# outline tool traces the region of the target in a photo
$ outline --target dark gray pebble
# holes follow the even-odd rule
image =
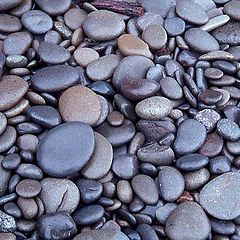
[[[222,174],[230,171],[231,169],[231,162],[227,157],[223,156],[218,156],[214,158],[212,158],[209,162],[209,171],[213,174]]]
[[[14,154],[10,154],[5,157],[2,162],[2,166],[6,169],[9,170],[13,170],[15,169],[20,165],[21,161],[21,156],[20,158],[19,154],[13,153]]]
[[[236,229],[236,228],[233,222],[229,221],[220,220],[216,219],[212,218],[214,219],[210,219],[210,222],[212,230],[214,233],[222,235],[230,235],[234,233]]]
[[[171,214],[177,207],[178,205],[175,203],[166,203],[164,206],[160,207],[156,210],[156,217],[159,222],[164,225],[166,224],[167,220]]]
[[[159,239],[154,229],[150,226],[146,224],[142,224],[138,225],[137,229],[136,229],[139,234],[140,235],[142,240],[157,240]]]

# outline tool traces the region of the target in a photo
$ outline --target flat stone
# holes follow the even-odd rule
[[[231,18],[227,15],[221,15],[214,17],[210,19],[207,23],[200,27],[200,29],[205,30],[203,31],[209,32],[214,30],[226,24],[230,19]]]
[[[170,77],[164,77],[166,78],[162,78],[160,82],[161,92],[167,97],[174,100],[181,99],[183,96],[183,91],[181,87],[177,81],[174,78]]]
[[[177,133],[177,136],[174,144],[174,148],[177,154],[182,155],[192,153],[199,149],[203,145],[206,138],[206,130],[203,124],[193,119],[189,119],[185,121],[179,126]]]
[[[20,158],[19,154],[15,153],[11,153],[4,157],[3,161],[2,162],[2,166],[7,170],[13,170],[15,169],[20,165],[21,161],[21,156]]]
[[[78,121],[91,125],[93,125],[97,122],[100,117],[101,111],[101,104],[100,100],[96,94],[90,89],[86,87],[84,87],[80,85],[76,85],[64,91],[59,100],[59,110],[62,117],[65,122]]]
[[[43,178],[43,173],[41,169],[41,167],[40,169],[37,165],[26,163],[21,163],[16,170],[16,173],[23,177],[28,178],[35,179],[39,180]]]
[[[54,16],[63,14],[64,13],[70,8],[71,4],[71,0],[35,0],[36,4],[45,12],[51,15],[55,15]]]
[[[16,32],[20,31],[22,27],[22,24],[20,20],[16,17],[12,15],[8,14],[0,14],[0,31],[3,32],[9,33]]]
[[[240,59],[240,46],[235,46],[237,47],[230,47],[228,50],[229,53],[234,56],[234,57],[238,62]]]
[[[95,131],[94,135],[95,139],[95,147],[94,152],[92,156],[88,162],[81,171],[82,175],[86,178],[91,179],[98,179],[102,177],[107,174],[111,167],[113,159],[113,150],[112,146],[108,140],[103,136]]]
[[[200,60],[212,61],[216,60],[220,60],[231,61],[236,60],[235,56],[232,54],[225,51],[219,50],[218,51],[214,51],[204,54],[199,57]]]
[[[157,202],[159,198],[158,194],[159,196],[158,190],[156,184],[152,178],[146,175],[142,174],[135,176],[132,181],[132,187],[136,195],[145,203],[151,205],[155,205]]]
[[[231,220],[235,218],[240,215],[240,206],[239,208],[240,200],[240,188],[239,190],[240,182],[240,174],[231,172],[232,173],[226,173],[220,176],[215,178],[205,185],[201,191],[199,196],[199,200],[202,207],[212,216],[219,219],[226,220]]]
[[[139,234],[140,235],[142,240],[147,240],[149,239],[154,240],[158,240],[158,236],[154,229],[155,228],[153,228],[147,224],[140,224],[136,229]]]
[[[160,195],[162,198],[164,200],[168,202],[172,202],[178,199],[182,194],[184,190],[185,185],[183,176],[182,175],[178,170],[172,167],[166,166],[161,169],[158,176],[158,181],[159,185]]]
[[[183,203],[178,206],[176,210],[174,210],[166,222],[165,231],[168,237],[173,240],[188,239],[204,240],[207,238],[211,231],[211,227],[208,218],[205,213],[201,207],[201,206],[196,203],[192,203],[188,202],[190,203]]]
[[[0,155],[0,197],[4,196],[8,188],[9,181],[11,177],[11,171],[6,170],[2,165],[2,160],[3,162],[4,157]]]
[[[114,54],[109,54],[91,62],[92,63],[89,63],[86,69],[87,76],[94,81],[106,80],[112,77],[113,73],[119,62],[119,58]]]
[[[73,237],[77,232],[77,228],[75,223],[71,216],[68,213],[64,212],[59,212],[55,213],[47,214],[44,215],[39,219],[37,224],[40,236],[44,239],[48,240],[53,239],[65,239],[71,237]]]
[[[87,36],[92,39],[94,40],[101,41],[105,41],[109,40],[114,39],[121,35],[125,29],[125,23],[121,17],[117,14],[110,11],[104,10],[98,10],[100,11],[95,11],[90,13],[86,18],[83,24],[83,29]]]
[[[22,4],[20,3],[24,0],[9,0],[11,1],[7,0],[1,0],[0,5],[0,11],[3,11],[8,10],[17,6],[20,4]]]
[[[226,14],[232,19],[239,21],[240,19],[240,14],[238,10],[240,7],[240,2],[235,0],[231,1],[230,1],[224,5],[223,10],[224,13]]]
[[[239,140],[235,142],[227,142],[227,149],[228,149],[230,153],[238,155],[239,153],[240,155],[240,140]]]
[[[160,207],[156,210],[156,217],[159,222],[164,225],[166,224],[167,220],[171,214],[177,207],[178,205],[174,203],[166,203],[164,206]]]
[[[16,223],[15,219],[11,216],[7,214],[2,211],[0,211],[0,231],[3,232],[14,232],[16,229]]]
[[[9,35],[4,39],[3,46],[3,52],[7,55],[23,55],[27,50],[30,46],[32,42],[32,38],[30,34],[27,32],[17,32]]]
[[[135,110],[138,116],[142,118],[142,119],[151,120],[158,120],[168,115],[173,109],[172,103],[166,98],[165,97],[153,96],[155,97],[150,97],[146,99],[143,100],[137,104]]]
[[[7,119],[5,115],[4,114],[0,112],[0,135],[4,132],[7,126]]]
[[[100,58],[98,52],[90,48],[77,48],[73,55],[76,62],[81,66],[86,67],[92,62]]]
[[[40,59],[46,63],[51,64],[62,64],[69,60],[71,55],[70,54],[65,48],[54,43],[44,42],[40,44],[37,51],[40,58]]]
[[[145,28],[150,26],[157,25],[162,26],[163,24],[163,20],[162,16],[157,13],[158,14],[150,12],[146,12],[142,15],[144,16],[141,16],[137,19],[136,24],[137,28],[141,31],[144,31]]]
[[[40,92],[55,92],[64,90],[68,88],[78,82],[79,78],[79,74],[77,70],[74,68],[70,66],[62,65],[58,65],[56,66],[52,66],[43,68],[37,71],[32,77],[31,82],[31,86],[36,90]]]
[[[15,7],[10,10],[10,13],[18,17],[20,17],[27,11],[31,10],[32,6],[32,1],[30,0],[23,0],[22,2]]]
[[[206,90],[200,93],[199,96],[199,100],[203,102],[204,104],[209,105],[213,105],[220,101],[222,98],[223,97],[221,92],[215,91],[211,89],[206,89]]]
[[[41,185],[38,181],[31,179],[25,179],[23,180],[17,184],[16,189],[17,194],[21,196],[21,197],[28,198],[36,197],[41,191]]]
[[[44,178],[40,183],[41,183],[42,190],[39,196],[43,203],[44,204],[46,213],[51,213],[65,211],[70,214],[76,209],[80,201],[80,194],[77,186],[71,181],[67,179],[48,178]]]
[[[26,67],[27,63],[28,65],[28,60],[25,56],[19,55],[11,55],[6,58],[6,66],[9,68],[19,68]]]
[[[232,171],[231,170],[231,164],[232,164],[230,160],[227,157],[223,156],[218,156],[216,157],[211,159],[210,163],[209,164],[209,169],[212,174],[222,174],[228,172]]]
[[[221,119],[217,124],[217,130],[220,136],[221,136],[225,139],[229,141],[235,141],[239,139],[240,137],[240,129],[238,125],[234,122],[228,119]]]
[[[72,30],[75,30],[82,27],[84,21],[87,16],[87,12],[85,10],[75,7],[77,8],[70,8],[64,15],[64,21],[67,26]]]
[[[182,34],[185,30],[185,23],[181,18],[177,17],[172,17],[174,18],[169,18],[165,19],[164,23],[164,27],[166,30],[169,36],[177,36]]]
[[[17,144],[19,148],[19,149],[23,150],[32,151],[30,152],[35,153],[39,142],[38,137],[32,134],[25,134],[21,136],[17,139]]]
[[[215,8],[216,8],[216,6],[215,1],[211,0],[207,0],[203,2],[204,1],[198,0],[193,0],[193,2],[194,2],[200,6],[206,11],[208,12],[209,11]]]
[[[1,134],[0,139],[0,153],[4,152],[11,148],[15,142],[17,137],[17,133],[14,127],[10,126],[7,126],[4,132]]]
[[[146,74],[149,69],[154,66],[153,62],[149,59],[143,56],[128,56],[123,59],[118,65],[113,75],[112,81],[113,85],[117,88],[121,88],[120,87],[122,83],[125,79],[145,79]],[[141,68],[138,67],[141,66]]]
[[[213,51],[219,50],[219,44],[218,42],[213,36],[206,32],[198,28],[190,28],[185,34],[184,38],[189,46],[195,50],[196,51],[201,53],[205,53]]]
[[[95,144],[94,136],[93,131],[91,127],[83,123],[79,122],[73,122],[60,125],[48,132],[40,141],[37,151],[37,162],[44,172],[51,176],[60,177],[65,177],[76,173],[85,166],[85,165],[90,159],[93,153]],[[63,139],[59,142],[58,139]],[[69,145],[71,147],[69,150]]]

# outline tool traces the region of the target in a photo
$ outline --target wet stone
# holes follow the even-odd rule
[[[211,159],[209,163],[209,169],[212,174],[222,174],[230,171],[231,169],[231,162],[227,157],[223,156],[218,156],[216,157]]]
[[[38,147],[37,152],[37,161],[39,165],[43,170],[43,171],[52,176],[61,177],[68,176],[73,174],[80,170],[90,159],[93,153],[94,149],[95,142],[94,138],[93,131],[89,126],[83,123],[77,122],[71,123],[66,123],[59,126],[48,132],[41,140]],[[70,143],[72,149],[67,149]],[[63,141],[56,141],[60,138]],[[61,164],[58,163],[61,159]],[[55,149],[56,151],[51,151]]]
[[[152,227],[146,224],[141,224],[136,228],[138,229],[136,229],[139,234],[140,235],[142,240],[148,240],[146,239],[157,240],[158,238],[158,237],[156,233]]]
[[[204,186],[205,187],[201,190],[199,198],[201,206],[211,215],[219,219],[226,220],[231,220],[239,216],[239,200],[240,196],[238,187],[239,189],[240,173],[226,173],[214,179]]]
[[[180,52],[177,58],[179,63],[183,65],[182,66],[186,67],[190,67],[195,65],[197,61],[197,55],[187,50],[182,50],[184,51]]]
[[[11,172],[3,168],[2,163],[2,162],[4,158],[3,156],[0,156],[0,197],[4,196],[4,195],[6,192],[8,187],[9,181],[11,177]]]
[[[102,41],[110,40],[116,38],[121,34],[122,34],[125,29],[125,24],[123,20],[115,13],[108,11],[104,10],[100,10],[91,13],[87,16],[83,24],[83,29],[87,36],[93,40]]]
[[[233,222],[229,221],[219,220],[212,218],[210,221],[211,227],[213,232],[217,233],[218,234],[226,235],[230,235],[234,233],[236,229],[236,228]]]
[[[203,102],[204,104],[209,105],[213,105],[220,101],[222,98],[223,97],[221,92],[216,91],[209,89],[206,90],[199,94],[199,100]]]
[[[240,129],[238,125],[234,122],[228,119],[221,119],[217,124],[217,130],[220,136],[221,136],[225,139],[229,141],[235,141],[239,139],[240,137]]]
[[[38,181],[31,179],[25,179],[23,180],[17,184],[16,188],[16,192],[22,197],[26,198],[30,198],[35,197],[40,193],[41,189],[41,185]]]
[[[107,118],[108,123],[113,126],[119,126],[123,124],[124,120],[124,115],[120,112],[118,111],[114,111],[110,113]]]
[[[50,16],[43,12],[39,10],[31,10],[33,11],[28,11],[22,15],[21,21],[24,27],[29,31],[35,34],[43,34],[47,32],[52,29],[53,25],[53,22]]]

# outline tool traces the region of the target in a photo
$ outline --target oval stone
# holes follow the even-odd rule
[[[58,65],[56,66],[52,66],[43,68],[39,70],[32,76],[31,85],[34,89],[40,92],[55,92],[64,90],[69,87],[76,83],[79,79],[79,74],[77,70],[73,67],[64,65]]]
[[[221,119],[217,124],[217,130],[220,136],[221,136],[225,139],[229,141],[235,141],[239,139],[240,139],[240,128],[237,123],[229,119],[223,118],[225,119]]]
[[[76,7],[68,10],[64,15],[64,21],[67,26],[72,30],[75,30],[82,27],[84,21],[87,15],[87,12],[84,10]]]
[[[240,21],[240,11],[239,13],[240,6],[240,2],[235,0],[232,0],[225,4],[223,9],[224,13],[228,15],[231,19],[236,19],[234,20]]]
[[[67,123],[60,125],[53,129],[48,132],[40,141],[37,150],[37,162],[44,172],[51,176],[60,177],[64,177],[69,176],[78,172],[89,160],[93,154],[95,142],[92,128],[85,124],[80,122],[74,122],[70,123]]]
[[[0,11],[3,11],[11,9],[19,5],[23,0],[1,0],[0,3]]]
[[[4,132],[7,126],[7,119],[5,115],[4,114],[0,112],[0,135]]]
[[[0,14],[0,31],[3,32],[9,33],[16,32],[20,31],[22,27],[21,21],[16,17],[12,15],[8,14]]]
[[[231,172],[230,173],[226,173],[220,176],[215,178],[205,185],[201,191],[199,197],[199,201],[202,207],[212,216],[219,219],[226,220],[232,220],[240,215],[240,174]]]
[[[171,99],[178,100],[176,99],[181,99],[183,96],[183,91],[181,87],[177,81],[174,78],[170,77],[164,77],[166,78],[162,78],[160,82],[161,92],[167,97]]]

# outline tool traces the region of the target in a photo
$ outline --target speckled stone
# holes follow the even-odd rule
[[[162,26],[163,24],[163,20],[162,16],[157,13],[158,14],[151,12],[147,12],[142,15],[144,16],[141,16],[137,19],[136,24],[137,28],[141,31],[144,31],[145,28],[151,26],[155,25]]]
[[[12,15],[8,14],[0,14],[0,31],[3,32],[9,33],[16,32],[20,31],[22,27],[22,24],[20,20],[16,17]]]
[[[240,6],[240,2],[235,0],[232,0],[225,4],[223,10],[225,14],[226,14],[232,19],[239,21],[240,19],[240,11],[239,13]]]
[[[14,232],[16,229],[16,223],[15,219],[11,216],[7,214],[2,211],[0,211],[0,231],[3,232]]]
[[[17,137],[17,133],[14,127],[10,126],[7,126],[4,132],[1,134],[0,139],[0,153],[4,152],[11,148],[15,142]]]
[[[217,130],[220,136],[221,136],[225,139],[231,141],[235,141],[239,139],[240,137],[240,129],[238,125],[234,122],[228,119],[221,119],[217,124]]]
[[[64,15],[64,21],[67,26],[72,30],[75,30],[82,27],[84,21],[87,16],[87,12],[84,10],[76,7],[74,8],[70,8]]]
[[[174,78],[170,77],[164,77],[166,78],[162,78],[160,82],[161,92],[167,97],[174,100],[181,99],[183,96],[183,91],[181,87],[177,81]]]
[[[99,53],[96,51],[90,48],[77,48],[73,55],[75,60],[80,66],[87,67],[87,65],[96,60],[99,59]]]
[[[5,115],[4,114],[0,112],[0,135],[3,133],[7,126],[7,119]]]
[[[0,11],[3,11],[11,9],[19,5],[22,1],[23,0],[1,0],[0,5]]]

